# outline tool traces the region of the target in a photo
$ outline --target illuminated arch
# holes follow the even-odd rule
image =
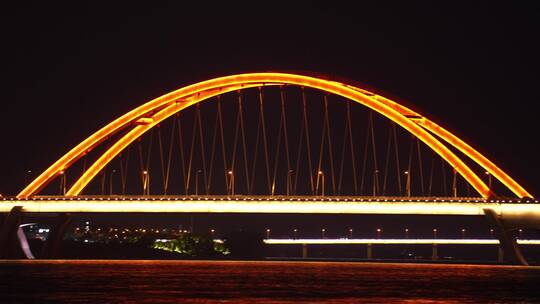
[[[95,161],[70,188],[65,195],[74,196],[79,195],[86,185],[116,156],[132,142],[154,126],[174,114],[194,104],[217,95],[246,88],[288,84],[309,87],[338,95],[362,104],[395,122],[421,140],[446,161],[485,199],[493,195],[488,186],[457,156],[437,138],[443,140],[466,155],[492,175],[519,197],[532,197],[529,193],[508,175],[480,153],[448,131],[416,112],[384,97],[351,85],[331,80],[302,75],[283,73],[246,73],[212,79],[184,87],[150,101],[134,109],[113,121],[86,139],[58,160],[28,185],[18,194],[18,198],[26,198],[38,192],[73,163],[110,136],[120,130],[133,127],[118,140]]]

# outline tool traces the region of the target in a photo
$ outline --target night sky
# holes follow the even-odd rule
[[[353,6],[329,1],[325,4],[305,2],[262,2],[255,5],[243,5],[218,1],[186,6],[181,3],[146,6],[126,2],[122,4],[55,4],[46,2],[3,8],[2,17],[3,75],[1,134],[2,146],[0,194],[15,194],[23,187],[25,170],[41,171],[83,139],[116,117],[148,100],[185,85],[215,77],[241,72],[278,70],[316,72],[348,78],[375,88],[384,95],[401,101],[452,130],[506,170],[536,196],[540,190],[536,104],[540,98],[538,87],[540,65],[538,40],[540,25],[540,9],[538,5],[496,4],[489,2],[446,5],[406,2],[378,4],[370,2]]]

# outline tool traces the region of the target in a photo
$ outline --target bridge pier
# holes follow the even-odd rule
[[[432,254],[431,259],[434,261],[438,260],[438,249],[437,244],[432,244]]]
[[[510,229],[507,228],[504,223],[501,219],[493,209],[485,208],[483,210],[485,215],[488,220],[493,226],[498,239],[500,243],[498,260],[505,260],[511,264],[522,265],[528,265],[519,248],[515,238],[509,234]]]
[[[307,257],[308,259],[308,245],[304,243],[303,245],[302,243],[302,258],[306,259]]]
[[[40,258],[47,259],[55,258],[58,256],[59,248],[66,231],[68,227],[71,222],[72,218],[71,214],[67,213],[60,213],[57,218],[56,222],[51,228],[47,239],[42,250],[41,251]]]
[[[17,234],[22,218],[22,206],[14,206],[5,218],[2,227],[0,231],[0,259],[4,259],[15,258],[17,250],[19,247],[19,243],[17,238]]]
[[[497,247],[497,262],[499,263],[503,263],[504,261],[504,253],[500,245],[498,246]]]
[[[370,243],[368,243],[366,249],[366,256],[368,260],[374,259],[373,258],[373,251],[372,244]]]

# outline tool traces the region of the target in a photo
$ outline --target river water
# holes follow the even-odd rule
[[[254,303],[463,303],[540,303],[540,267],[524,267],[481,265],[413,264],[334,262],[227,261],[141,261],[137,260],[121,261],[87,260],[36,260],[32,261],[0,261],[0,303]]]

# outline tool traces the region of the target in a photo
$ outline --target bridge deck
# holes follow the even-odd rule
[[[0,199],[0,212],[8,212],[15,206],[22,206],[25,212],[41,213],[58,212],[83,213],[195,213],[274,213],[319,214],[405,214],[428,215],[484,215],[484,208],[493,209],[498,215],[529,215],[540,216],[540,205],[537,200],[502,199],[490,200],[485,200],[481,198],[448,198],[426,197],[338,197],[304,196],[289,197],[283,196],[80,196],[74,197],[52,196],[41,196],[23,200],[7,197]]]
[[[430,245],[434,244],[447,245],[498,245],[501,243],[496,239],[348,239],[342,238],[340,239],[265,239],[263,243],[274,245],[293,245],[297,244],[328,245],[343,245],[366,244],[405,245],[409,244],[414,245]],[[521,245],[540,245],[540,240],[534,239],[517,239],[516,242]]]

